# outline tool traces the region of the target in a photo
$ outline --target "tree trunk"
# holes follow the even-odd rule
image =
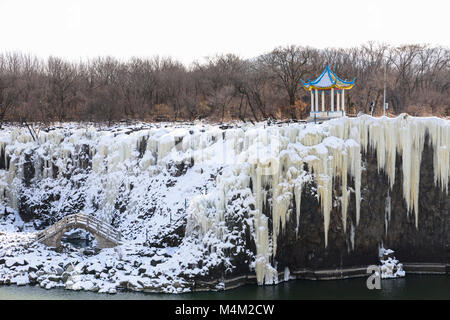
[[[290,106],[294,106],[295,104],[295,94],[291,92],[289,94],[289,104]]]

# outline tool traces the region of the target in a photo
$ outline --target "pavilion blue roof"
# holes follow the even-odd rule
[[[307,90],[311,90],[315,89],[320,90],[328,90],[332,88],[343,89],[350,89],[353,87],[356,77],[351,81],[342,80],[342,79],[338,77],[335,73],[331,71],[327,64],[323,71],[315,80],[311,81],[308,78],[306,83],[301,80],[303,87]]]

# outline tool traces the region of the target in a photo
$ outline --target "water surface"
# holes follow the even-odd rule
[[[8,286],[0,286],[0,299],[21,299],[25,300],[44,299],[48,300],[61,299],[94,299],[111,300],[116,299],[129,300],[190,299],[194,300],[201,299],[213,300],[218,299],[256,299],[260,300],[271,299],[450,299],[450,275],[409,275],[404,278],[382,280],[380,290],[368,290],[366,286],[366,278],[358,278],[342,280],[321,281],[301,280],[294,280],[271,286],[265,286],[247,285],[231,290],[216,292],[203,292],[180,294],[157,294],[134,292],[121,292],[112,295],[81,291],[75,291],[56,288],[48,290],[35,286],[29,286],[19,287],[14,285]]]

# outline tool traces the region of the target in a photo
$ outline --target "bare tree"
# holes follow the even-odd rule
[[[76,69],[66,62],[58,58],[53,57],[49,57],[47,64],[46,73],[47,71],[48,86],[47,99],[49,104],[55,108],[55,115],[58,121],[64,121],[75,97],[76,88],[74,86],[77,75]]]
[[[360,111],[368,112],[370,103],[375,101],[375,114],[381,114],[385,66],[387,75],[387,99],[391,113],[407,112],[417,115],[431,115],[448,116],[450,101],[450,48],[426,45],[407,45],[396,47],[370,42],[360,46],[346,49],[338,48],[320,50],[296,46],[279,47],[272,51],[251,59],[244,59],[232,54],[216,55],[186,67],[178,61],[169,57],[133,58],[126,61],[120,61],[112,57],[101,57],[76,63],[70,63],[59,58],[51,57],[45,60],[15,52],[0,54],[0,126],[6,121],[26,121],[31,125],[36,121],[44,122],[59,121],[90,121],[111,123],[121,120],[149,120],[162,119],[179,120],[207,118],[216,121],[235,119],[256,121],[270,117],[293,118],[305,115],[309,101],[309,93],[302,89],[300,79],[315,78],[327,64],[341,77],[345,79],[357,78],[356,85],[346,96],[346,105],[352,113]]]
[[[285,47],[281,47],[274,49],[271,53],[261,56],[261,62],[265,64],[271,71],[280,84],[286,91],[289,98],[289,104],[294,106],[296,98],[296,94],[299,87],[300,80],[307,72],[307,65],[311,57],[311,49],[292,45]]]

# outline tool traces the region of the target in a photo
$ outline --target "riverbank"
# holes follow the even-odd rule
[[[0,232],[0,285],[6,285],[15,284],[20,286],[29,285],[37,285],[44,289],[63,288],[76,291],[81,290],[103,293],[115,293],[122,288],[133,291],[179,293],[191,291],[191,285],[176,273],[176,268],[171,265],[171,258],[176,261],[177,251],[173,248],[149,248],[135,243],[122,245],[115,248],[100,249],[94,248],[76,248],[70,245],[64,245],[57,249],[48,247],[35,241],[35,233]]]
[[[87,291],[113,294],[123,290],[150,293],[162,292],[167,293],[180,293],[206,291],[230,290],[250,284],[257,284],[256,274],[252,273],[232,278],[223,278],[207,280],[197,279],[188,280],[174,273],[170,276],[170,259],[177,254],[177,248],[152,249],[133,244],[100,250],[93,248],[75,248],[69,245],[65,245],[58,250],[47,247],[40,243],[34,241],[34,233],[9,233],[0,233],[0,285],[16,285],[21,286],[34,285],[44,289],[60,288],[76,291]],[[345,279],[367,277],[367,266],[327,269],[310,269],[292,270],[286,269],[278,274],[278,283],[290,280],[341,280]],[[444,264],[430,263],[408,263],[403,266],[407,274],[437,274],[444,275],[450,273],[450,266]],[[164,275],[161,270],[165,271]]]

